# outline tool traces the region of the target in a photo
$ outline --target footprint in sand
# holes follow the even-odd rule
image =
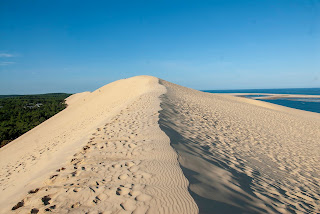
[[[153,150],[149,147],[144,146],[149,142],[142,139],[138,141],[139,131],[149,124],[140,124],[133,120],[128,123],[121,122],[121,117],[114,119],[113,124],[106,124],[106,127],[98,128],[87,143],[75,153],[69,164],[56,170],[49,179],[45,183],[47,186],[30,190],[28,197],[16,204],[12,209],[18,209],[22,207],[20,211],[25,211],[33,213],[55,212],[63,208],[75,213],[84,213],[90,210],[87,207],[101,206],[114,198],[118,198],[119,202],[115,205],[118,213],[146,213],[150,207],[145,204],[154,198],[144,191],[146,185],[139,183],[145,179],[150,179],[152,174],[140,170],[141,160],[134,160],[144,153]],[[115,210],[109,208],[100,213],[114,213]],[[34,201],[38,201],[38,206],[32,207]],[[97,213],[100,212],[98,207]],[[80,203],[79,198],[82,200]]]
[[[132,200],[128,200],[124,202],[119,205],[126,211],[133,211],[135,210],[137,206],[136,205],[136,201]]]
[[[130,191],[130,188],[125,187],[123,186],[124,187],[119,187],[116,192],[117,195],[128,195]]]
[[[143,202],[151,200],[153,198],[149,195],[145,194],[142,194],[138,195],[135,199],[138,201],[142,201]]]
[[[129,176],[128,174],[127,174],[123,174],[119,176],[118,179],[121,180],[125,180],[130,177]]]

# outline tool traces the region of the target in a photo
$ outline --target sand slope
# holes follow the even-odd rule
[[[199,207],[201,213],[316,213],[320,211],[320,164],[320,114],[293,109],[259,101],[231,96],[205,93],[186,88],[161,80],[160,83],[167,87],[167,93],[162,98],[160,117],[160,123],[161,127],[171,139],[172,145],[179,155],[179,161],[186,176],[190,183],[189,191]]]
[[[101,88],[92,93],[85,93],[74,95],[67,100],[69,106],[63,111],[3,148],[0,152],[0,168],[1,172],[0,185],[0,213],[8,213],[13,207],[13,213],[43,213],[47,212],[66,213],[196,213],[198,209],[187,190],[188,182],[184,177],[177,161],[177,155],[171,147],[169,139],[160,129],[158,123],[158,112],[160,108],[160,95],[166,92],[166,88],[158,84],[158,79],[153,77],[141,76],[117,81]]]
[[[113,82],[91,93],[87,92],[74,95],[66,99],[69,107],[0,150],[0,213],[178,213],[315,213],[320,212],[320,114],[293,109],[255,100],[238,97],[205,93],[190,89],[148,76],[140,76]]]

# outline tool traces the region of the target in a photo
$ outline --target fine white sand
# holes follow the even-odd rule
[[[4,147],[0,151],[0,213],[162,213],[291,213],[315,213],[320,211],[320,164],[320,114],[293,109],[255,100],[225,95],[210,94],[190,89],[148,76],[140,76],[113,82],[91,93],[87,92],[73,95],[67,99],[68,107],[64,110]]]
[[[319,213],[320,209],[320,114],[293,109],[260,101],[227,95],[205,93],[190,89],[161,80],[160,83],[167,87],[167,93],[162,98],[160,117],[160,125],[170,138],[172,145],[179,154],[179,161],[190,184],[190,192],[199,207],[200,213]]]
[[[177,161],[177,155],[170,146],[170,140],[159,127],[158,120],[160,105],[159,95],[166,93],[166,88],[158,84],[158,79],[153,77],[141,76],[117,81],[101,88],[92,93],[82,93],[71,96],[67,101],[69,107],[58,114],[1,149],[0,154],[0,167],[1,173],[0,182],[0,213],[28,213],[32,212],[44,213],[48,211],[60,213],[195,213],[199,210],[187,190],[188,183]],[[18,209],[10,211],[14,207]]]

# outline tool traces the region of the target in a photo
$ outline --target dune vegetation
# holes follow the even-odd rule
[[[64,99],[71,95],[70,94],[62,93],[51,93],[53,94],[30,95],[0,95],[0,143],[1,147],[25,133],[46,120],[62,110],[66,107]]]

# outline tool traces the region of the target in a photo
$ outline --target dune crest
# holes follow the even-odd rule
[[[70,212],[77,213],[95,212],[96,213],[196,213],[198,209],[187,190],[188,182],[185,178],[177,161],[177,156],[170,144],[170,140],[159,127],[158,118],[160,107],[160,95],[166,92],[165,87],[159,85],[157,77],[140,76],[117,81],[107,85],[91,93],[82,93],[71,96],[67,101],[69,107],[58,114],[6,146],[0,151],[1,189],[0,212],[27,213],[47,212],[66,213]]]
[[[0,151],[0,213],[134,213],[256,213],[320,213],[320,167],[319,163],[320,145],[320,114],[293,109],[265,102],[224,95],[206,93],[187,88],[151,76],[138,76],[117,81],[104,86],[91,93],[86,92],[73,95],[66,100],[69,107],[4,147]]]

